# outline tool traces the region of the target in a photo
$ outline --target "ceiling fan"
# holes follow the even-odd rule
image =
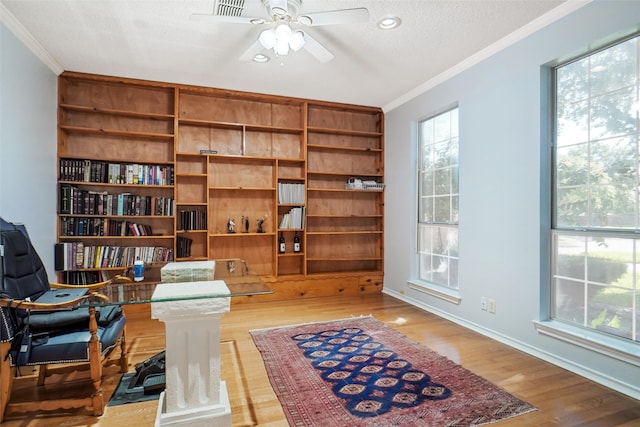
[[[276,56],[285,56],[291,51],[304,49],[321,62],[328,62],[335,56],[321,44],[302,29],[307,27],[367,22],[369,18],[369,11],[365,8],[344,9],[312,13],[300,13],[302,0],[262,0],[266,13],[266,17],[248,17],[242,16],[245,0],[216,0],[215,14],[193,14],[192,19],[223,23],[251,24],[257,26],[266,26],[258,38],[240,57],[241,62],[251,60],[264,49],[273,50]]]

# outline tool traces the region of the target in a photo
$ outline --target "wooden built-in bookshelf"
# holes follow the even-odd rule
[[[172,261],[243,258],[256,273],[270,280],[275,293],[266,299],[382,290],[384,247],[384,191],[380,189],[347,189],[344,184],[352,177],[384,184],[384,119],[381,110],[377,108],[156,82],[65,72],[59,78],[58,160],[59,168],[58,242],[95,246],[164,248]],[[91,194],[91,209],[78,209],[69,200],[69,194]],[[112,270],[116,268],[66,266],[64,274]],[[112,204],[124,195],[133,200],[133,211],[116,210]],[[149,261],[145,281],[159,281],[159,263]],[[147,206],[161,199],[168,207],[162,211],[135,209],[135,201]],[[284,199],[281,193],[294,187],[303,194],[294,200]],[[286,253],[278,252],[278,239],[282,234],[286,242]],[[98,172],[84,174],[72,166],[97,168]],[[301,251],[293,252],[294,235],[299,236]],[[130,165],[135,167],[139,179],[131,180]],[[82,224],[83,235],[78,235],[77,222]],[[300,218],[294,224],[286,221],[292,217]],[[233,233],[228,229],[230,220],[234,221]],[[84,222],[91,224],[90,232],[84,229]],[[157,180],[160,169],[164,181]]]

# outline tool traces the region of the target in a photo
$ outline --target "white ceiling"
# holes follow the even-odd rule
[[[367,23],[311,27],[305,30],[336,56],[330,62],[320,63],[304,49],[262,64],[239,61],[239,57],[258,37],[264,26],[197,21],[189,18],[195,13],[213,13],[215,0],[0,0],[1,20],[57,72],[65,70],[196,85],[390,108],[428,83],[484,54],[488,54],[568,13],[568,9],[578,7],[563,0],[302,0],[301,13],[365,7],[371,17]],[[267,17],[261,0],[245,0],[243,16]],[[384,31],[376,27],[376,21],[391,15],[398,16],[403,22],[396,30]]]

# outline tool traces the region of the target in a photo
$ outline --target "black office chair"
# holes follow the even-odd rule
[[[22,412],[74,407],[88,407],[96,417],[103,414],[105,402],[102,393],[101,382],[103,362],[107,361],[113,349],[120,345],[120,371],[124,373],[129,368],[125,348],[125,318],[119,305],[96,306],[92,303],[103,303],[106,298],[97,292],[100,287],[107,285],[110,281],[84,286],[49,283],[43,263],[33,247],[24,226],[13,224],[0,218],[0,419],[1,423],[7,410]],[[38,385],[43,386],[48,373],[47,366],[56,364],[89,365],[91,380],[93,384],[92,393],[88,396],[31,402],[11,403],[11,389],[16,370],[20,366],[39,366]]]

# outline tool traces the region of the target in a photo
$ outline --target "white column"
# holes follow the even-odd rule
[[[229,311],[230,303],[229,290],[222,280],[160,284],[156,287],[152,299],[165,302],[151,302],[152,317],[165,323],[166,335],[166,387],[160,398],[156,420],[156,426],[231,426],[231,414],[229,400],[225,382],[220,380],[220,318]]]

